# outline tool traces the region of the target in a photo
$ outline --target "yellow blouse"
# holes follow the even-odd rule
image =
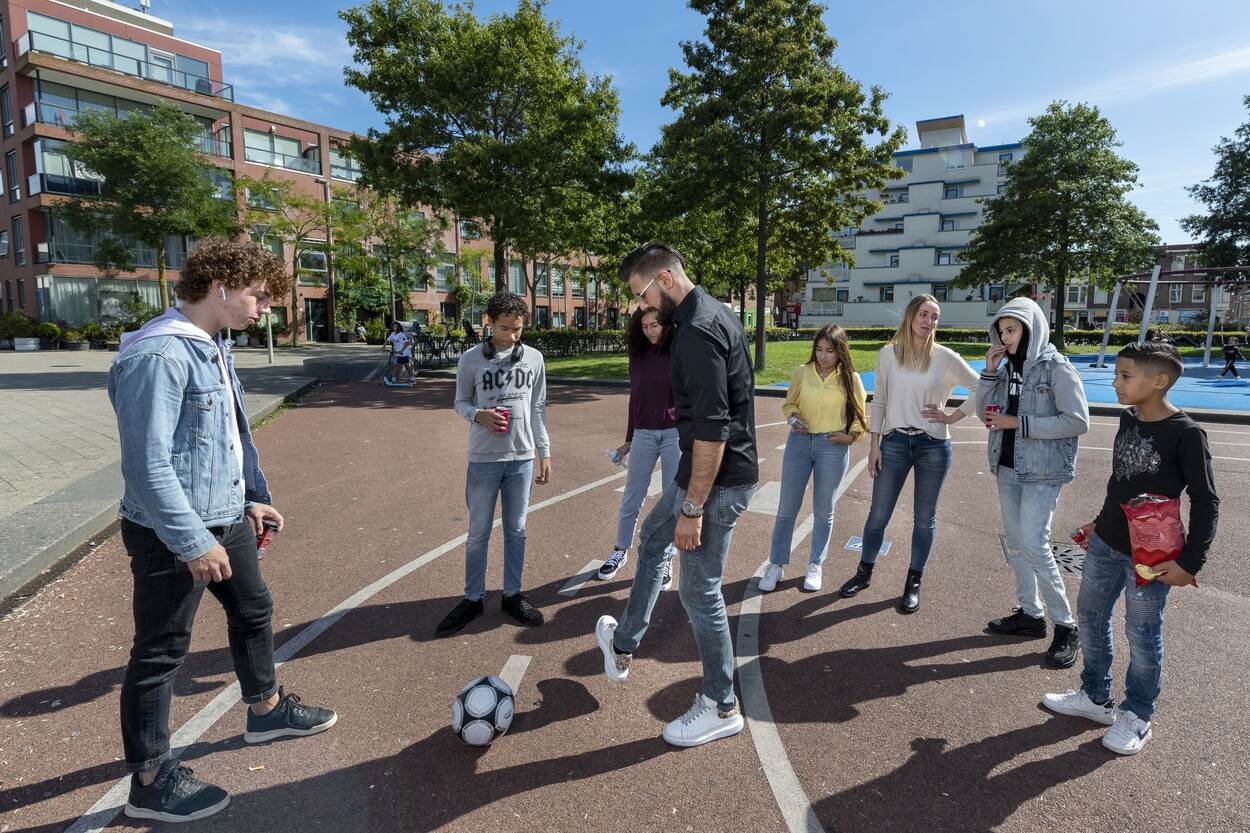
[[[866,429],[859,423],[849,426],[846,414],[847,397],[836,369],[822,381],[813,363],[809,362],[799,367],[793,375],[783,407],[783,413],[788,418],[796,413],[806,422],[811,433],[844,432],[859,435]],[[866,394],[859,373],[853,372],[854,394],[866,416]]]

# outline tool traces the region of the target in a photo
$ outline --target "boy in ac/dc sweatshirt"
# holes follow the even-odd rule
[[[485,580],[488,547],[497,499],[501,501],[505,567],[502,610],[526,626],[541,626],[545,617],[520,590],[525,554],[525,525],[531,481],[546,485],[550,478],[551,464],[545,412],[545,369],[542,353],[519,342],[529,308],[523,298],[511,292],[499,292],[489,300],[486,312],[492,331],[491,338],[462,355],[458,365],[454,410],[471,423],[466,480],[466,499],[469,515],[466,557],[464,597],[437,627],[436,636],[450,636],[484,613]]]

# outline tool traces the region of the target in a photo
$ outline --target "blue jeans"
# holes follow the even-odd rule
[[[1057,482],[1019,482],[1014,469],[1000,464],[997,474],[1001,512],[1006,542],[1006,558],[1016,576],[1016,594],[1022,611],[1030,616],[1039,617],[1043,615],[1043,596],[1045,601],[1045,611],[1054,625],[1075,625],[1063,578],[1050,547],[1051,522],[1062,485]]]
[[[724,567],[736,521],[746,509],[756,484],[734,487],[713,487],[704,506],[700,549],[680,552],[679,594],[690,621],[703,666],[703,693],[728,712],[736,703],[733,687],[734,654],[721,586]],[[673,542],[680,507],[686,492],[669,480],[660,499],[648,514],[641,527],[636,574],[628,603],[615,632],[613,643],[619,652],[634,653],[644,635],[660,588],[666,549]]]
[[[913,529],[911,543],[911,569],[922,573],[931,554],[935,534],[937,503],[944,480],[951,464],[952,454],[949,440],[936,439],[925,433],[912,436],[894,430],[881,439],[882,468],[874,479],[870,512],[863,531],[862,561],[875,564],[885,531],[909,472],[914,466]]]
[[[624,493],[621,501],[615,547],[621,550],[628,550],[632,546],[639,514],[649,490],[651,478],[657,459],[661,462],[662,481],[665,486],[674,479],[680,459],[680,452],[677,429],[673,428],[660,430],[636,429],[633,436],[628,457],[628,471]]]
[[[784,565],[789,564],[794,526],[809,480],[813,481],[812,507],[813,527],[811,538],[810,564],[822,564],[825,559],[832,526],[836,492],[849,464],[849,446],[830,442],[828,434],[802,434],[792,431],[787,440],[784,454],[779,504],[773,530],[770,560],[771,564]]]
[[[466,476],[466,502],[469,513],[469,526],[466,544],[465,597],[474,601],[484,599],[488,549],[497,496],[501,498],[505,564],[504,593],[510,595],[520,593],[526,541],[525,524],[533,472],[533,459],[498,462],[469,462]]]
[[[1081,677],[1082,689],[1094,702],[1103,703],[1111,699],[1111,668],[1113,661],[1111,615],[1118,597],[1123,593],[1125,601],[1125,629],[1130,655],[1126,677],[1125,698],[1119,708],[1130,710],[1143,720],[1150,721],[1162,686],[1163,640],[1162,629],[1164,609],[1170,586],[1155,580],[1136,587],[1132,557],[1114,550],[1094,534],[1090,539],[1077,603],[1081,645],[1084,661]]]

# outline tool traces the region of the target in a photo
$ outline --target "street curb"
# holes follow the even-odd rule
[[[118,498],[103,500],[91,492],[107,490],[116,494],[120,491],[113,485],[121,481],[120,460],[111,464],[22,509],[5,521],[15,528],[38,522],[39,515],[55,511],[62,517],[69,517],[68,528],[59,527],[60,536],[10,568],[0,565],[6,572],[0,573],[0,613],[10,610],[55,579],[89,552],[85,545],[102,536],[118,519]],[[301,397],[320,383],[318,379],[310,380],[249,415],[249,424],[253,427],[283,407]],[[72,517],[76,510],[82,513],[81,517]],[[81,492],[85,494],[76,499],[75,494]]]

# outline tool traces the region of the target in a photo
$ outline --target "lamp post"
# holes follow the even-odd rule
[[[325,209],[325,225],[326,241],[325,256],[327,271],[327,307],[329,340],[333,345],[337,332],[337,325],[335,313],[334,288],[334,283],[332,261],[333,235],[331,217],[331,199],[329,181],[319,176],[315,181],[322,186]]]

